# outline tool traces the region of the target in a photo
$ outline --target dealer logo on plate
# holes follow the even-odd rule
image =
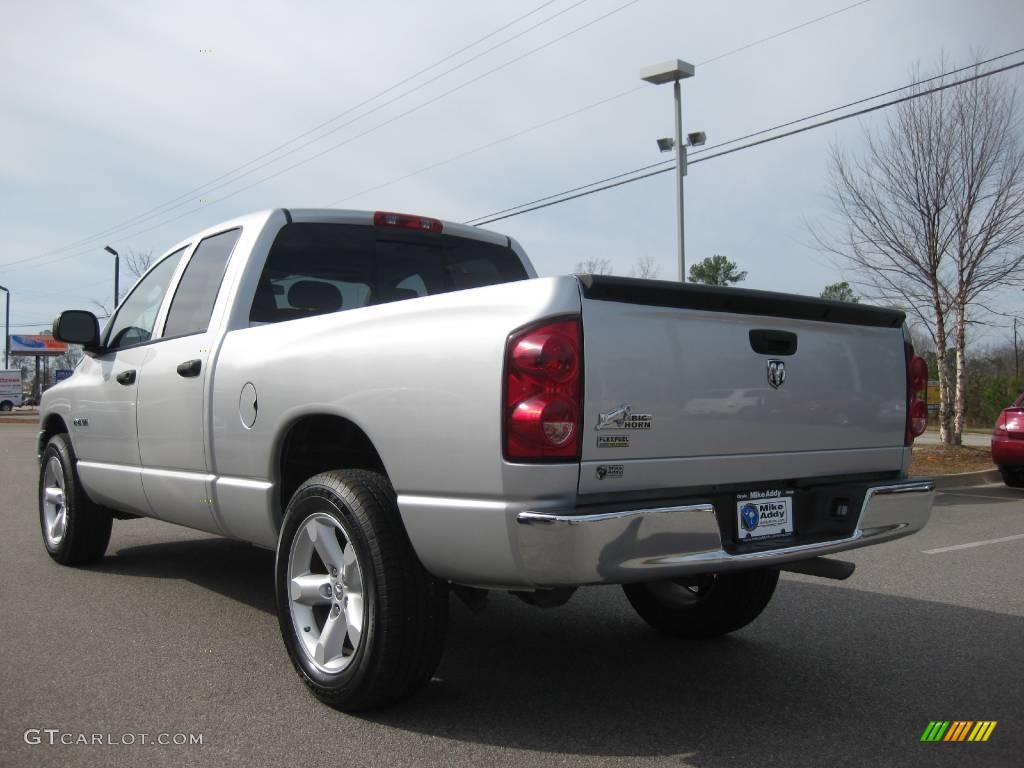
[[[754,531],[759,525],[760,514],[758,508],[753,504],[748,503],[743,506],[741,510],[741,523],[743,528],[748,531]]]

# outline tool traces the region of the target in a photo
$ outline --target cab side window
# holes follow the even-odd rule
[[[117,310],[106,335],[106,348],[112,350],[140,344],[150,340],[156,320],[171,278],[186,248],[182,248],[166,257],[138,283]]]
[[[228,260],[241,233],[241,229],[233,229],[201,240],[187,265],[171,303],[164,328],[163,338],[183,336],[202,333],[207,330]]]

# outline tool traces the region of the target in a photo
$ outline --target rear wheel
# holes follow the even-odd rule
[[[0,402],[0,411],[9,412],[13,410],[13,403],[10,401],[5,400],[5,401]]]
[[[41,530],[46,550],[55,561],[65,565],[78,565],[92,563],[103,557],[111,537],[112,517],[109,511],[93,503],[81,488],[75,468],[73,450],[66,434],[57,434],[50,439],[43,453],[39,479],[39,510]]]
[[[639,615],[652,627],[667,634],[683,637],[713,637],[735,631],[749,624],[764,610],[774,593],[780,573],[773,569],[759,569],[725,574],[710,574],[649,583],[629,584],[623,586],[627,598]]]
[[[1024,487],[1024,466],[1004,466],[999,467],[1004,483],[1009,487],[1018,488]]]
[[[401,522],[393,490],[382,474],[360,470],[336,470],[315,476],[301,485],[290,501],[279,540],[276,564],[276,594],[280,629],[294,667],[314,694],[327,704],[349,712],[383,706],[402,699],[428,683],[439,662],[446,633],[448,598],[446,586],[425,571],[415,554]]]

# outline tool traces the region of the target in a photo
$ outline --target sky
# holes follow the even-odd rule
[[[855,0],[695,1],[687,0],[455,0],[361,3],[327,0],[301,2],[6,2],[0,36],[0,218],[6,241],[0,257],[0,283],[11,290],[11,333],[43,330],[59,310],[110,302],[113,264],[103,247],[160,253],[195,232],[240,214],[275,207],[331,207],[405,211],[459,222],[662,160],[654,140],[673,134],[672,88],[647,85],[638,78],[643,67],[676,57],[697,64],[696,75],[683,83],[683,132],[704,130],[710,145],[905,84],[915,64],[932,71],[943,55],[956,66],[1024,47],[1024,3],[1014,0],[873,0],[728,56],[718,56],[853,4]],[[828,170],[830,144],[855,153],[863,149],[864,131],[882,125],[883,111],[695,165],[686,178],[686,245],[688,262],[723,253],[749,273],[743,286],[816,295],[828,283],[850,277],[812,245],[808,227],[831,222]],[[565,274],[588,258],[607,259],[617,274],[628,274],[639,258],[652,258],[665,279],[677,278],[674,173],[666,174],[488,225],[520,240],[540,275]],[[998,344],[1012,333],[995,322],[976,331],[981,342]],[[995,305],[1021,315],[1024,292],[999,295]],[[1024,86],[1022,70],[1000,76]],[[122,295],[131,280],[122,267]]]

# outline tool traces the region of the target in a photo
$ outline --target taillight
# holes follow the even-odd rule
[[[537,461],[579,458],[581,444],[582,378],[581,329],[578,319],[543,322],[519,332],[509,339],[506,349],[504,399],[504,452],[506,459],[520,461]]]
[[[437,219],[400,213],[378,211],[374,213],[374,225],[381,227],[392,227],[440,234],[443,230],[443,223]]]
[[[925,432],[927,428],[928,415],[927,404],[917,397],[919,393],[926,389],[928,380],[928,369],[926,361],[915,354],[912,346],[908,342],[905,346],[907,371],[907,411],[905,445],[910,446],[915,438]]]
[[[1008,413],[1005,409],[1001,413],[994,429],[994,435],[996,436],[1003,437],[1008,436],[1009,432],[1006,425]]]

